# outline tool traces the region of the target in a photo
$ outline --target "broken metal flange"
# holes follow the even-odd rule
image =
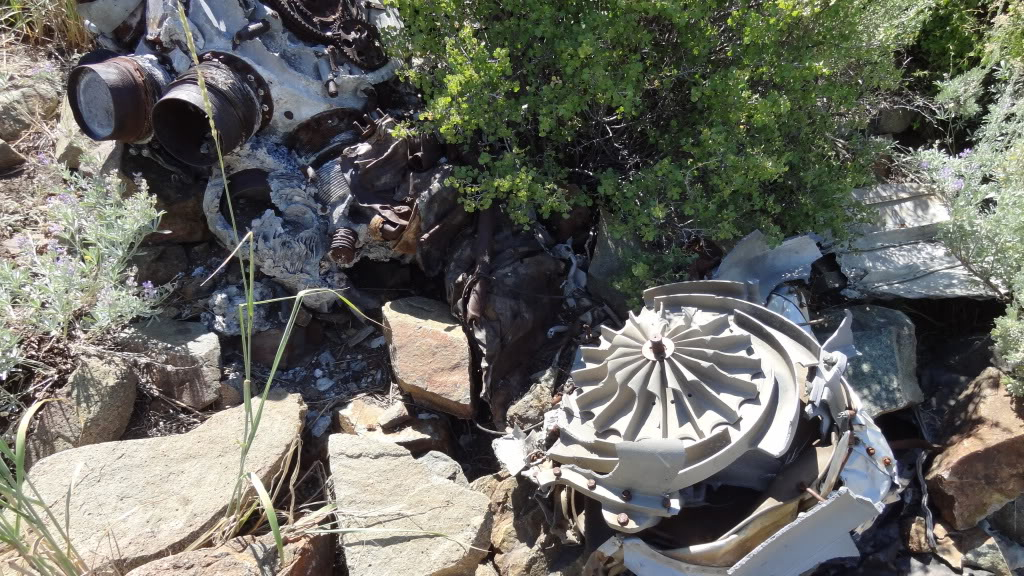
[[[222,153],[227,155],[246,142],[250,137],[269,123],[273,115],[273,102],[268,84],[248,63],[235,55],[219,52],[208,52],[203,55],[199,66],[191,68],[172,83],[166,95],[157,102],[153,110],[154,131],[161,144],[175,157],[190,165],[204,167],[213,165],[218,159],[217,151],[207,114],[203,91],[199,85],[199,74],[202,74],[217,129]]]
[[[791,443],[801,414],[800,395],[807,381],[802,367],[816,363],[820,346],[796,324],[758,304],[732,297],[740,287],[731,282],[698,282],[653,289],[650,304],[617,332],[603,326],[599,346],[582,349],[572,376],[580,394],[563,396],[559,415],[561,434],[547,455],[562,469],[558,478],[543,470],[537,476],[542,485],[566,484],[601,502],[605,521],[615,530],[632,533],[654,525],[662,518],[678,514],[681,504],[680,491],[707,481],[765,489],[755,478],[772,476]],[[627,513],[629,523],[618,522],[620,513]]]
[[[93,140],[116,140],[128,142],[141,142],[151,138],[153,131],[151,120],[153,107],[163,93],[170,78],[154,61],[150,62],[144,57],[130,56],[111,58],[101,62],[77,66],[71,72],[68,79],[68,99],[74,118],[83,132]]]

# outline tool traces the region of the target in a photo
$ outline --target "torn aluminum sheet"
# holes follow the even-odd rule
[[[710,567],[684,561],[678,558],[692,556],[692,550],[658,550],[636,537],[613,537],[608,546],[602,548],[602,554],[613,557],[621,554],[623,567],[637,574],[660,576],[794,576],[804,573],[821,563],[832,558],[857,556],[859,552],[850,535],[851,530],[881,514],[881,507],[870,500],[856,495],[847,488],[840,488],[824,501],[803,512],[730,567]]]
[[[653,288],[644,293],[645,308],[617,332],[603,327],[599,346],[581,349],[572,376],[572,387],[554,411],[558,426],[547,426],[557,437],[544,458],[521,473],[539,483],[541,492],[567,501],[580,495],[599,502],[601,516],[580,521],[606,522],[611,529],[632,537],[618,537],[624,549],[619,567],[645,574],[776,574],[797,576],[825,559],[858,553],[849,534],[866,528],[898,491],[896,463],[888,444],[842,376],[848,358],[854,354],[849,318],[823,346],[796,322],[761,305],[761,295],[748,275],[745,281],[700,281]],[[730,518],[730,529],[692,533],[679,525],[704,525],[710,510]],[[726,488],[759,495],[743,506],[714,500]],[[782,552],[805,541],[810,545],[800,562],[786,561]]]
[[[875,210],[877,216],[874,221],[862,226],[848,243],[833,247],[840,265],[850,284],[843,293],[850,298],[950,298],[954,297],[991,298],[995,296],[982,282],[969,273],[959,260],[936,238],[940,225],[950,218],[947,207],[938,192],[925,186],[913,184],[887,184],[853,191],[854,198]]]
[[[809,236],[800,236],[788,239],[775,248],[770,248],[760,231],[755,231],[742,239],[723,259],[714,276],[715,279],[749,283],[755,302],[764,303],[772,291],[782,283],[797,280],[807,280],[810,276],[811,264],[822,256],[814,239]]]

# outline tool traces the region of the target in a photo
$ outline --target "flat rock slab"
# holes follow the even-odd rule
[[[109,562],[123,573],[157,558],[181,551],[214,525],[225,513],[238,478],[240,451],[245,413],[240,407],[218,413],[191,432],[175,436],[104,443],[68,450],[43,459],[32,468],[28,477],[43,501],[54,510],[63,511],[69,484],[74,480],[69,506],[71,543],[89,566],[103,566]],[[258,432],[249,452],[245,471],[254,473],[268,486],[301,434],[306,407],[298,395],[290,395],[266,402]]]
[[[917,376],[917,344],[915,326],[907,315],[897,310],[873,305],[848,307],[853,315],[852,329],[855,346],[860,353],[858,357],[850,358],[845,377],[862,401],[863,409],[872,417],[902,409],[922,402],[924,398]],[[828,337],[839,324],[844,316],[843,311],[828,317],[828,322],[820,327],[819,336]]]
[[[419,297],[411,297],[389,302],[383,307],[383,315],[395,376],[402,389],[413,397],[416,402],[463,419],[472,418],[471,361],[469,343],[461,327],[452,317],[446,303]]]
[[[329,456],[335,496],[339,504],[338,516],[342,528],[369,528],[375,533],[354,533],[341,536],[350,576],[453,576],[474,573],[476,566],[488,553],[492,517],[487,496],[438,476],[425,464],[414,459],[406,449],[390,442],[353,435],[335,434],[329,438]],[[441,533],[448,537],[402,532],[411,530]],[[396,533],[380,532],[391,529]]]
[[[333,549],[329,535],[307,536],[285,545],[285,560],[280,562],[272,533],[260,537],[246,536],[233,539],[220,546],[184,552],[150,562],[131,571],[127,576],[268,576],[311,576],[332,574],[334,560]]]
[[[968,530],[1024,493],[1024,420],[1021,416],[1019,402],[1014,402],[1000,382],[1000,372],[990,367],[973,381],[958,399],[956,404],[950,411],[943,427],[951,434],[944,450],[936,456],[926,476],[930,497],[945,519],[958,530]]]

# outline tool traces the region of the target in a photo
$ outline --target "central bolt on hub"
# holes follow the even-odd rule
[[[663,361],[674,353],[675,346],[673,340],[664,338],[661,334],[650,337],[643,345],[642,350],[643,356],[652,361]]]

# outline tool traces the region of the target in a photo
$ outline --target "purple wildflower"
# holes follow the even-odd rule
[[[953,182],[952,186],[954,190],[958,191],[963,189],[964,185],[964,180],[960,178],[958,178]]]
[[[48,155],[42,152],[38,152],[36,156],[38,163],[45,166],[50,164],[50,159]]]
[[[971,154],[972,153],[972,149],[971,148],[967,148],[958,154],[959,159],[960,158],[965,158]]]
[[[948,179],[952,177],[952,169],[947,166],[942,168],[942,170],[940,170],[940,175],[944,178]]]
[[[919,165],[921,169],[926,169],[930,168],[930,163],[926,161],[922,161]]]
[[[60,234],[64,230],[63,226],[57,223],[50,223],[47,227],[47,232],[51,235],[55,235]]]
[[[152,282],[147,280],[141,284],[143,291],[143,295],[145,299],[151,300],[155,300],[158,294],[157,290],[154,286]]]
[[[16,245],[19,250],[24,251],[29,249],[31,245],[31,239],[26,235],[19,235],[16,239]]]

